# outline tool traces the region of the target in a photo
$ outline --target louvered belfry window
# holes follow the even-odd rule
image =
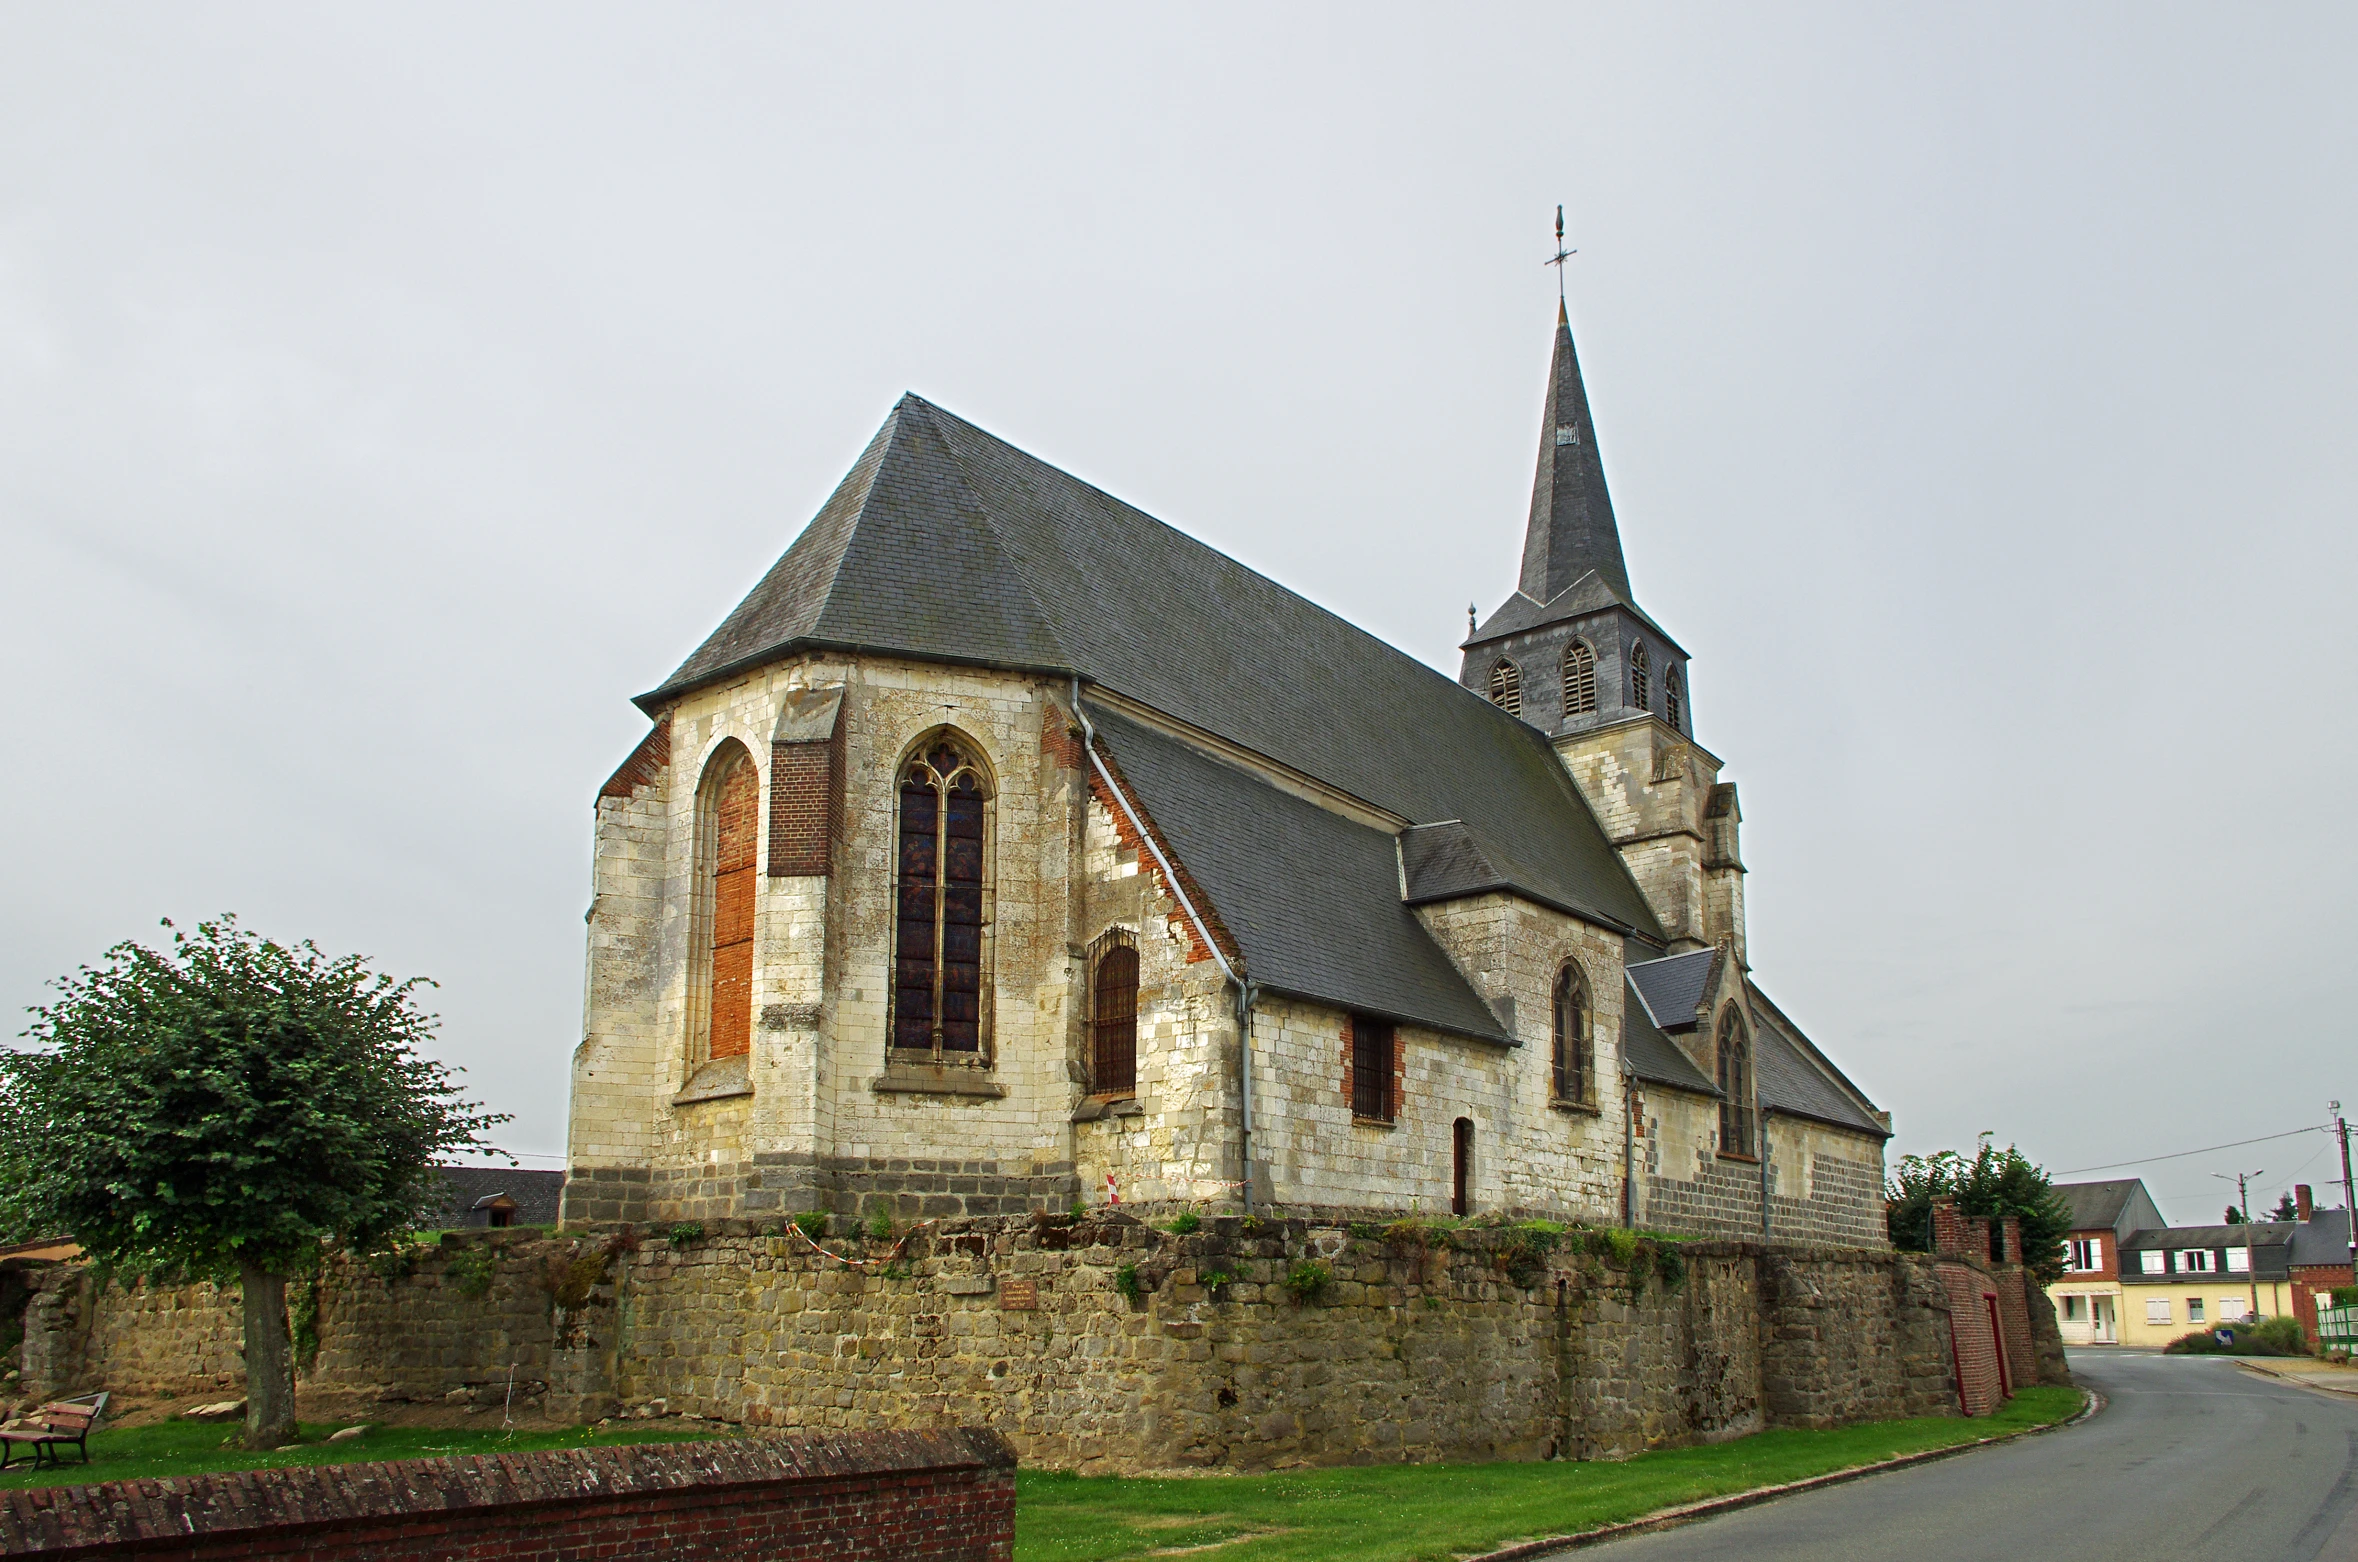
[[[900,783],[893,1042],[895,1048],[978,1058],[981,1052],[981,968],[987,787],[977,764],[955,744],[939,739],[907,763]]]
[[[1650,663],[1647,651],[1642,643],[1633,644],[1630,659],[1631,704],[1640,710],[1650,709]]]
[[[1494,667],[1489,679],[1488,696],[1491,701],[1519,718],[1522,711],[1522,692],[1520,670],[1510,661],[1502,659]]]
[[[708,921],[709,965],[707,1056],[714,1059],[746,1055],[750,1052],[756,854],[758,835],[758,778],[754,764],[743,747],[731,740],[717,752],[707,769],[704,796],[709,821],[703,832],[709,842],[710,910]]]
[[[1594,1064],[1591,1049],[1591,1020],[1585,985],[1577,967],[1567,963],[1556,980],[1553,997],[1553,1098],[1559,1102],[1592,1104]]]
[[[1099,955],[1093,983],[1091,1026],[1092,1040],[1092,1086],[1095,1094],[1128,1096],[1136,1094],[1138,955],[1135,947],[1117,943]]]
[[[1388,1122],[1394,1117],[1394,1028],[1390,1023],[1361,1016],[1351,1017],[1351,1062],[1352,1110],[1355,1118]]]
[[[1567,647],[1564,658],[1564,711],[1567,716],[1591,713],[1596,710],[1596,689],[1595,654],[1587,644],[1576,640]]]
[[[1680,726],[1683,689],[1682,677],[1678,667],[1674,665],[1666,670],[1664,681],[1665,705],[1665,719],[1674,730]]]

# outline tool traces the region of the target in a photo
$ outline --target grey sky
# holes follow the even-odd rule
[[[1558,200],[1571,212],[1573,314],[1639,600],[1694,653],[1695,730],[1743,786],[1753,951],[1763,985],[1897,1116],[1896,1152],[1965,1143],[1986,1127],[2061,1170],[2299,1127],[2358,1090],[2344,996],[2355,849],[2329,792],[2354,757],[2352,243],[2358,239],[2358,18],[2346,7],[1109,8],[73,7],[0,11],[0,723],[12,789],[0,931],[0,1003],[15,1011],[112,941],[217,910],[440,979],[444,1052],[514,1124],[515,1149],[555,1156],[578,1023],[591,793],[645,727],[627,696],[656,685],[795,535],[903,389],[915,389],[1453,671],[1466,608],[1512,589],[1554,311],[1547,231]],[[2220,1169],[2328,1176],[2316,1135],[2150,1169],[2173,1218],[2216,1217]]]

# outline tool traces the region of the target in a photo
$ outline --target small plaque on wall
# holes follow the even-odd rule
[[[1036,1281],[1009,1279],[1001,1282],[999,1289],[999,1300],[1003,1310],[1036,1310],[1038,1306],[1038,1289]]]

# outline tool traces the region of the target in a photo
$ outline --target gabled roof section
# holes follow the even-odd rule
[[[1241,954],[1245,976],[1271,991],[1509,1046],[1515,1041],[1401,899],[1395,837],[1290,794],[1219,758],[1098,704],[1087,703],[1088,716],[1123,779],[1184,872],[1202,889]]]
[[[782,559],[671,678],[640,701],[652,714],[686,691],[807,645],[1078,675],[1415,823],[1460,820],[1479,837],[1501,881],[1545,903],[1658,940],[1659,923],[1542,734],[1432,669],[1232,559],[913,395],[904,397],[850,475]]]
[[[1871,1100],[1849,1080],[1757,986],[1748,980],[1744,983],[1758,1028],[1755,1038],[1756,1079],[1761,1103],[1769,1109],[1889,1139],[1892,1133],[1877,1116]]]
[[[1616,608],[1628,613],[1680,655],[1684,650],[1649,614],[1622,595],[1616,594],[1597,572],[1591,570],[1544,604],[1516,591],[1462,643],[1461,649]]]
[[[1519,585],[1520,594],[1540,603],[1550,602],[1585,573],[1595,572],[1618,600],[1628,601],[1630,587],[1567,312],[1560,308]]]
[[[2322,1266],[2346,1266],[2351,1262],[2348,1245],[2349,1211],[2339,1209],[2327,1210],[2314,1210],[2311,1221],[2296,1222],[2291,1241],[2290,1263],[2297,1267]]]
[[[2209,1249],[2250,1246],[2256,1249],[2280,1248],[2290,1251],[2299,1222],[2254,1222],[2248,1223],[2163,1228],[2138,1232],[2121,1244],[2124,1251]]]
[[[1682,1050],[1655,1024],[1634,984],[1630,984],[1624,1008],[1623,1049],[1632,1075],[1641,1080],[1715,1098],[1724,1095],[1715,1082],[1699,1070]]]
[[[1626,973],[1632,986],[1638,990],[1653,1021],[1666,1033],[1692,1029],[1701,1019],[1701,1008],[1713,990],[1720,952],[1711,947],[1626,966]]]
[[[2116,1228],[2132,1199],[2142,1186],[2140,1179],[2131,1178],[2054,1185],[2054,1191],[2063,1198],[2070,1212],[2071,1229],[2089,1231]]]

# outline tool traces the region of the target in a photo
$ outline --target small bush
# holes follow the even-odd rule
[[[1381,1240],[1382,1228],[1371,1222],[1351,1222],[1347,1228],[1350,1234],[1355,1238],[1365,1240]]]
[[[1306,1304],[1316,1299],[1332,1282],[1333,1276],[1328,1264],[1314,1259],[1305,1259],[1292,1265],[1284,1282],[1286,1288],[1298,1303]]]
[[[815,1241],[827,1235],[830,1216],[825,1211],[813,1210],[799,1213],[793,1217],[793,1223],[803,1235]]]
[[[548,1259],[538,1282],[556,1310],[568,1314],[576,1312],[587,1303],[597,1287],[609,1278],[610,1258],[602,1253],[571,1257],[553,1255]]]
[[[1406,1247],[1425,1248],[1431,1246],[1432,1230],[1422,1221],[1411,1217],[1392,1222],[1383,1228],[1382,1237],[1387,1242]]]
[[[1197,1230],[1201,1224],[1200,1216],[1195,1211],[1183,1211],[1173,1217],[1165,1224],[1164,1229],[1171,1234],[1184,1236]]]
[[[2220,1326],[2217,1330],[2199,1330],[2172,1340],[2164,1349],[2167,1354],[2224,1354],[2244,1356],[2304,1356],[2310,1353],[2307,1334],[2297,1319],[2291,1317],[2273,1317],[2254,1323],[2237,1322]],[[2228,1335],[2231,1343],[2222,1344],[2217,1337],[2222,1331]]]
[[[704,1239],[706,1232],[702,1224],[694,1222],[679,1222],[670,1226],[666,1234],[669,1244],[675,1249],[684,1249]]]
[[[2336,1287],[2331,1291],[2331,1305],[2337,1308],[2358,1305],[2358,1286]]]
[[[1146,1294],[1145,1287],[1140,1277],[1137,1265],[1133,1263],[1120,1266],[1114,1278],[1114,1288],[1125,1300],[1134,1305],[1143,1301]]]
[[[495,1247],[484,1245],[463,1247],[453,1254],[448,1265],[448,1272],[456,1289],[462,1295],[472,1298],[482,1297],[491,1289],[497,1271],[498,1257]]]
[[[1676,1290],[1683,1284],[1687,1273],[1686,1261],[1675,1245],[1670,1243],[1658,1243],[1654,1252],[1654,1272],[1667,1290]]]
[[[890,1240],[894,1232],[894,1225],[891,1215],[880,1207],[872,1213],[866,1225],[866,1234],[870,1239],[878,1241]]]
[[[1207,1290],[1217,1290],[1232,1282],[1235,1277],[1223,1270],[1212,1269],[1199,1272],[1198,1283]]]
[[[1513,1237],[1498,1249],[1494,1258],[1496,1265],[1518,1287],[1529,1289],[1539,1284],[1549,1271],[1548,1257],[1559,1244],[1559,1230],[1547,1224],[1534,1222],[1514,1228]]]

